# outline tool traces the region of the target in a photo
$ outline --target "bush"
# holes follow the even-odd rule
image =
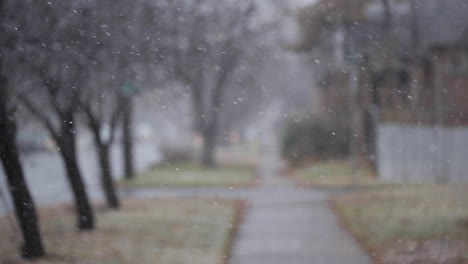
[[[164,145],[162,146],[161,147],[161,153],[163,157],[164,162],[170,163],[194,161],[196,158],[196,151],[192,146],[186,145]]]
[[[327,120],[317,119],[304,119],[300,120],[289,120],[286,124],[282,139],[282,156],[288,161],[294,165],[296,165],[308,158],[320,159],[333,158],[340,158],[348,154],[348,130],[346,126],[342,124],[340,125],[335,124]]]

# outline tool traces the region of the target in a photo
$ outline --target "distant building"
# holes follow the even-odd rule
[[[323,112],[341,122],[349,120],[350,102],[350,85],[356,78],[358,89],[356,97],[360,123],[359,135],[366,138],[366,119],[378,110],[378,121],[385,121],[420,124],[468,125],[468,18],[468,3],[464,0],[416,0],[410,1],[390,0],[387,12],[381,1],[371,0],[341,1],[337,0],[321,0],[304,10],[299,16],[304,39],[298,48],[303,51],[309,51],[315,64],[316,84],[320,92]],[[353,68],[357,70],[356,76],[351,76]]]
[[[358,153],[377,162],[375,157],[377,145],[378,126],[389,123],[405,126],[463,127],[468,125],[468,18],[468,2],[464,0],[414,0],[410,1],[388,0],[388,6],[383,5],[384,1],[370,0],[347,1],[343,0],[322,0],[301,12],[299,19],[304,37],[297,49],[309,52],[311,57],[316,63],[315,70],[317,81],[316,85],[321,93],[323,108],[323,114],[340,122],[350,122],[354,119],[358,121],[352,132],[358,143]],[[428,146],[434,143],[440,148],[446,148],[441,144],[429,141],[420,143]]]

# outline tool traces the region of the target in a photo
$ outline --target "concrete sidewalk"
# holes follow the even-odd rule
[[[276,166],[279,162],[271,157],[262,163],[260,170],[261,177],[257,194],[249,197],[249,208],[241,225],[233,250],[231,264],[303,264],[307,263],[320,264],[338,264],[345,263],[366,264],[372,262],[345,230],[341,229],[337,220],[327,205],[327,195],[319,195],[313,191],[295,186],[284,177],[278,176]]]
[[[156,189],[152,188],[123,191],[123,195],[129,197],[147,198],[190,197],[245,199],[248,203],[248,209],[239,229],[233,247],[230,264],[343,264],[368,264],[372,262],[348,233],[340,227],[337,219],[328,207],[327,200],[335,191],[315,190],[296,186],[285,177],[281,177],[278,173],[281,163],[274,151],[266,151],[259,169],[259,177],[258,186],[246,188],[162,188]]]
[[[242,199],[248,201],[248,207],[234,243],[231,259],[231,264],[340,264],[370,264],[370,260],[347,232],[340,227],[337,219],[328,207],[327,200],[336,192],[327,190],[315,190],[296,186],[287,179],[278,174],[280,161],[272,155],[264,157],[259,170],[259,180],[257,186],[246,188],[154,188],[127,190],[122,193],[125,197],[152,198],[171,198],[184,197],[189,198],[196,197],[213,198]]]

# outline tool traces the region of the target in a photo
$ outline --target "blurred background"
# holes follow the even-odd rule
[[[0,159],[0,263],[25,263],[35,258],[41,263],[243,263],[468,263],[468,2],[464,0],[332,0],[257,1],[209,0],[64,1],[0,0]]]

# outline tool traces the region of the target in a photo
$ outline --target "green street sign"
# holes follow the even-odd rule
[[[133,84],[129,82],[125,82],[121,85],[120,89],[121,88],[120,90],[123,96],[129,97],[139,92],[139,88],[133,85]]]

